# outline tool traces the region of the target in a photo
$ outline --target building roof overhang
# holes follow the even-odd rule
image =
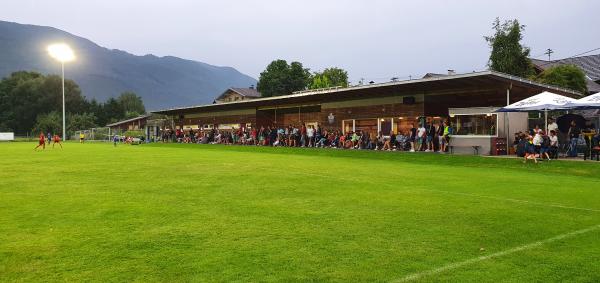
[[[524,88],[534,91],[548,91],[578,99],[584,95],[576,91],[544,84],[494,71],[477,72],[417,79],[347,87],[343,88],[339,87],[296,92],[292,94],[274,97],[267,97],[224,103],[175,108],[153,111],[153,113],[168,115],[173,115],[191,113],[202,111],[219,111],[273,106],[289,104],[318,103],[339,101],[353,99],[360,99],[390,96],[390,94],[399,96],[420,94],[433,95],[437,93],[463,89],[500,88]]]

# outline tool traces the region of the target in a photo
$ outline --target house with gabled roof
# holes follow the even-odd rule
[[[255,89],[253,85],[248,88],[230,88],[225,91],[213,101],[214,104],[218,104],[222,103],[249,100],[261,97],[260,93]]]
[[[547,60],[531,59],[531,61],[537,73],[540,73],[549,68],[554,66],[571,64],[579,67],[583,70],[586,75],[586,82],[589,94],[594,93],[600,92],[600,53],[595,55],[591,55],[574,57],[548,61]]]

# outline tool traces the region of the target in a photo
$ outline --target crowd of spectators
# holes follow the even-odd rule
[[[352,149],[382,150],[389,151],[406,151],[447,152],[452,129],[447,122],[430,122],[416,125],[412,124],[410,128],[404,131],[384,133],[361,130],[351,131],[344,133],[339,130],[325,129],[318,126],[308,125],[280,127],[271,126],[256,128],[242,128],[227,130],[220,130],[214,129],[208,130],[178,129],[174,131],[168,130],[162,133],[162,142],[213,144],[266,146],[281,147],[306,147]]]
[[[536,164],[539,158],[543,160],[550,160],[558,157],[559,147],[557,132],[556,130],[550,130],[548,134],[547,134],[536,126],[536,128],[528,132],[520,132],[515,134],[515,140],[514,145],[517,156],[524,158],[524,164],[529,160],[533,160]]]
[[[387,133],[364,130],[349,131],[345,133],[339,130],[326,129],[316,126],[303,124],[298,127],[292,124],[285,127],[270,126],[257,128],[253,127],[244,127],[232,129],[217,129],[201,130],[185,129],[167,130],[162,132],[160,138],[164,142],[210,144],[242,145],[282,147],[303,147],[397,151],[448,152],[453,129],[447,121],[436,121],[428,120],[423,123],[412,124],[408,127],[397,132],[391,131]],[[551,119],[547,133],[537,126],[529,131],[515,133],[513,145],[514,150],[518,156],[524,158],[524,162],[531,160],[536,163],[540,160],[549,160],[558,158],[560,151],[569,156],[577,156],[577,148],[588,141],[582,137],[582,131],[574,121],[568,131],[559,138],[560,132],[556,123]],[[589,140],[596,152],[600,152],[600,133]]]
[[[547,133],[537,126],[527,132],[521,132],[515,133],[515,137],[513,145],[517,156],[524,158],[524,164],[530,159],[537,163],[538,159],[545,160],[557,159],[561,150],[566,156],[573,157],[577,157],[581,148],[584,152],[590,149],[593,151],[600,151],[600,135],[597,131],[595,135],[585,136],[584,132],[593,132],[594,125],[590,125],[590,129],[581,129],[575,121],[571,121],[567,132],[563,132],[563,137],[559,139],[559,131],[558,126],[554,120],[550,119],[548,126]]]

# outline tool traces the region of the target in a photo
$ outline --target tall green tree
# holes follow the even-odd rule
[[[312,76],[312,80],[309,85],[309,89],[315,89],[328,88],[332,86],[332,84],[329,80],[328,77],[324,76],[320,73],[316,73]]]
[[[125,112],[122,106],[117,99],[113,98],[109,98],[102,106],[102,111],[100,119],[103,123],[100,125],[116,122],[125,118]]]
[[[308,68],[303,67],[302,63],[298,62],[291,62],[289,70],[289,84],[288,95],[295,91],[306,90],[310,77],[310,72]]]
[[[32,130],[32,135],[35,136],[41,132],[45,133],[58,134],[62,132],[62,116],[59,112],[55,111],[51,111],[51,112],[38,115],[36,121],[34,128]]]
[[[38,90],[43,77],[40,73],[19,72],[3,79],[0,83],[0,119],[2,122],[2,131],[12,131],[18,134],[24,134],[29,132],[34,126],[38,114],[43,113],[43,108],[39,102],[40,98]]]
[[[58,113],[62,113],[62,86],[60,77],[53,75],[45,76],[36,72],[16,72],[0,81],[0,119],[2,122],[0,125],[0,130],[5,130],[12,131],[18,134],[24,134],[32,130],[36,124],[36,121],[39,115],[49,113],[55,111]],[[77,113],[85,109],[87,103],[76,83],[71,80],[65,80],[65,103],[67,112]]]
[[[80,114],[70,114],[67,118],[67,132],[69,136],[73,135],[75,131],[81,130],[85,130],[97,127],[96,121],[97,119],[93,113],[82,113]]]
[[[260,76],[257,88],[263,97],[277,96],[291,94],[292,92],[306,89],[310,76],[309,69],[304,68],[302,64],[298,62],[293,62],[289,64],[284,60],[273,60],[267,67],[260,75]]]
[[[142,97],[138,96],[133,92],[122,92],[117,100],[125,112],[126,113],[133,113],[128,116],[138,116],[143,114],[146,112]]]
[[[46,76],[36,72],[18,71],[0,80],[0,131],[7,131],[14,132],[18,135],[24,135],[41,126],[50,127],[49,119],[58,115],[62,126],[62,92],[61,77],[54,75]],[[140,97],[132,93],[126,93],[121,95],[118,100],[113,98],[103,103],[99,103],[95,100],[88,101],[82,94],[77,84],[68,78],[65,82],[65,100],[67,116],[73,118],[74,123],[80,127],[96,125],[105,125],[110,122],[118,121],[129,115],[137,115],[145,113],[145,108]]]
[[[529,58],[530,53],[530,49],[522,45],[523,33],[525,26],[520,24],[517,20],[510,20],[500,23],[499,17],[493,22],[494,35],[484,37],[491,48],[491,52],[488,63],[491,70],[505,73],[526,78],[532,76],[534,72],[532,64]]]
[[[547,84],[563,87],[578,91],[582,93],[587,93],[586,75],[582,69],[575,65],[569,65],[560,65],[551,67],[545,70],[540,74],[538,76],[537,81]]]
[[[348,75],[347,71],[336,67],[331,68],[327,68],[322,72],[315,72],[311,77],[310,82],[308,88],[313,89],[333,87],[347,87],[349,84],[348,79]]]
[[[62,112],[62,86],[61,77],[56,75],[49,75],[44,77],[44,78],[38,89],[40,98],[39,103],[43,105],[50,111],[54,110]],[[73,80],[67,79],[65,81],[65,108],[67,112],[74,113],[79,113],[86,110],[86,101],[82,94],[78,85]]]

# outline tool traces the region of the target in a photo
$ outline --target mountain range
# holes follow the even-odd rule
[[[138,56],[119,50],[102,47],[89,40],[52,27],[29,25],[0,21],[0,77],[5,77],[16,71],[35,71],[47,74],[60,74],[60,64],[48,55],[46,48],[49,44],[60,42],[66,43],[73,49],[77,59],[65,65],[65,78],[74,80],[80,87],[84,96],[94,98],[100,102],[126,91],[132,91],[141,96],[148,110],[155,110],[164,108],[211,103],[214,98],[230,87],[248,87],[257,83],[255,79],[238,71],[231,67],[216,66],[205,63],[171,56],[159,57],[152,55]]]

